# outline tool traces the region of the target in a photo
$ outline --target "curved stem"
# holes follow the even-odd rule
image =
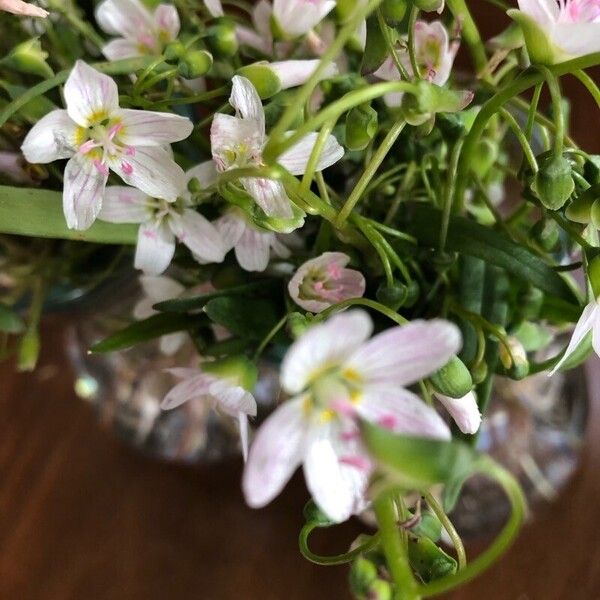
[[[319,133],[313,148],[302,179],[300,189],[303,192],[310,189],[318,164],[320,158],[325,145],[335,125],[335,120],[332,119],[324,124]]]
[[[463,140],[458,140],[455,145],[452,152],[448,173],[448,179],[445,192],[440,234],[439,252],[442,253],[444,252],[447,239],[450,217],[454,202],[454,194],[457,176],[458,164],[463,144]]]
[[[500,113],[506,122],[507,122],[521,146],[525,156],[534,174],[538,172],[538,164],[534,153],[528,141],[527,137],[516,120],[510,112],[504,108],[500,108]]]
[[[485,455],[480,461],[478,471],[483,474],[498,482],[506,494],[511,504],[512,511],[508,522],[490,547],[482,554],[462,570],[454,575],[437,580],[425,585],[420,588],[420,593],[425,597],[437,596],[471,580],[483,572],[505,552],[517,536],[526,513],[526,501],[519,484],[509,472]]]
[[[554,144],[554,155],[558,157],[562,156],[564,143],[565,123],[565,119],[562,104],[562,98],[558,79],[555,75],[551,73],[547,67],[541,66],[539,68],[545,79],[551,95],[553,110],[554,121],[556,128]]]
[[[543,85],[542,83],[538,83],[535,87],[532,100],[529,109],[525,135],[527,140],[531,140],[533,134],[533,130],[535,123],[535,116],[536,116]]]
[[[416,80],[421,79],[421,75],[416,55],[415,32],[415,26],[420,12],[418,8],[413,6],[410,13],[408,27],[408,48],[410,61],[413,72],[413,76]]]
[[[431,493],[428,493],[424,495],[425,500],[444,528],[452,541],[457,555],[458,565],[459,571],[464,569],[467,564],[467,559],[465,549],[461,538],[454,526],[442,507]]]
[[[377,532],[370,540],[356,548],[344,554],[329,556],[325,556],[316,554],[311,551],[308,544],[308,539],[313,530],[319,528],[319,525],[313,522],[310,522],[305,524],[300,533],[299,538],[299,545],[301,554],[308,560],[313,563],[323,566],[331,566],[342,565],[352,561],[364,553],[369,551],[378,545],[380,541],[380,536]]]
[[[400,60],[390,36],[390,31],[386,24],[380,8],[377,8],[377,20],[389,53],[398,71],[402,78],[408,81],[411,79],[406,69]]]
[[[599,108],[600,106],[600,89],[593,79],[583,70],[577,70],[572,73],[586,88],[589,92],[595,101]]]
[[[465,0],[447,0],[448,7],[455,17],[462,25],[462,36],[467,43],[477,72],[481,73],[485,70],[488,60],[484,45],[480,34],[476,24],[469,10]]]
[[[363,195],[366,189],[402,131],[406,125],[406,121],[402,120],[397,122],[392,126],[367,166],[360,179],[352,191],[346,202],[339,213],[335,223],[337,227],[342,227],[352,211]]]
[[[285,325],[288,319],[287,313],[267,334],[260,344],[255,353],[253,359],[255,361],[259,358],[263,351],[278,333]]]
[[[364,298],[354,298],[339,303],[332,306],[320,313],[315,318],[315,322],[321,321],[328,317],[332,314],[351,306],[363,306],[370,308],[379,312],[399,325],[405,325],[409,321],[388,307],[376,301]]]

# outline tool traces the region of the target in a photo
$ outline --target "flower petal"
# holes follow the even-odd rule
[[[243,476],[243,489],[246,501],[253,508],[263,507],[279,494],[303,459],[305,432],[306,424],[302,408],[303,398],[296,398],[281,405],[265,422],[258,431],[251,447]]]
[[[279,157],[278,162],[294,175],[303,175],[315,144],[319,134],[313,132],[305,136],[296,144]],[[317,171],[320,171],[338,162],[344,155],[344,150],[335,137],[330,135],[327,140],[319,158],[317,165]]]
[[[318,24],[336,5],[335,0],[312,0],[307,2],[306,0],[273,0],[273,15],[279,25],[286,34],[293,36],[300,36],[305,34]]]
[[[558,4],[553,0],[518,0],[519,9],[521,10],[542,25],[549,25],[558,19],[559,13]]]
[[[225,380],[218,379],[210,385],[209,390],[210,394],[215,397],[218,408],[228,415],[235,416],[240,412],[253,417],[257,415],[257,404],[252,394],[240,386],[233,385]]]
[[[94,69],[81,60],[77,60],[64,86],[64,95],[68,113],[72,120],[82,127],[87,127],[94,122],[110,116],[118,107],[118,89],[114,80]]]
[[[293,217],[293,212],[291,207],[291,203],[283,185],[281,182],[262,178],[243,178],[241,182],[245,189],[253,198],[267,216],[276,217],[285,219]]]
[[[226,213],[214,222],[214,224],[220,234],[224,244],[228,251],[235,247],[240,240],[247,226],[244,218],[236,213],[234,210]]]
[[[288,60],[269,63],[268,66],[276,75],[280,81],[282,90],[303,85],[309,79],[320,64],[320,60],[315,59],[313,60]],[[331,63],[326,67],[321,75],[320,80],[330,79],[338,74],[338,68],[335,63]]]
[[[304,472],[307,486],[319,508],[332,520],[336,522],[343,522],[351,516],[365,508],[365,496],[370,470],[362,470],[344,463],[338,449],[334,447],[335,442],[332,438],[336,435],[331,424],[311,429],[304,462]]]
[[[46,115],[36,123],[27,135],[21,147],[23,154],[28,162],[33,164],[42,163],[49,163],[57,160],[71,157],[76,150],[75,139],[77,126],[69,116],[66,110],[54,110]]]
[[[188,118],[170,113],[128,109],[123,109],[118,112],[122,120],[123,129],[119,134],[120,141],[129,146],[162,146],[185,139],[193,132],[193,124]]]
[[[143,223],[148,219],[149,213],[147,208],[148,196],[143,192],[131,187],[125,186],[108,186],[105,191],[102,208],[98,216],[101,220],[114,223]]]
[[[185,379],[170,390],[161,403],[162,410],[170,410],[178,407],[188,401],[208,395],[208,389],[215,379],[203,373],[199,373],[195,370],[196,375]]]
[[[577,348],[584,338],[593,328],[596,322],[600,321],[600,307],[596,301],[593,301],[584,308],[580,317],[576,325],[569,343],[562,358],[550,372],[549,375],[552,375],[558,371],[562,365]]]
[[[134,264],[135,268],[144,271],[145,274],[152,275],[160,275],[167,269],[171,262],[175,251],[175,242],[174,237],[170,230],[165,226],[155,227],[153,224],[145,223],[140,226],[138,233],[138,238]]]
[[[221,0],[204,0],[204,4],[212,17],[220,17],[224,16],[223,8],[222,7]]]
[[[260,129],[260,125],[257,121],[244,119],[219,113],[214,116],[210,133],[212,154],[218,170],[222,171],[236,165],[235,160],[242,148],[255,154],[262,150],[263,135]]]
[[[452,439],[449,428],[439,414],[416,395],[406,389],[384,385],[368,385],[365,390],[363,396],[357,407],[358,413],[366,420],[400,434],[444,440]]]
[[[176,200],[185,189],[185,173],[174,161],[168,151],[160,147],[137,147],[133,153],[114,157],[110,163],[110,168],[122,178],[124,182],[139,189],[151,197],[172,201]]]
[[[189,209],[185,209],[181,217],[172,217],[171,222],[171,229],[178,239],[191,250],[194,255],[205,261],[216,262],[223,262],[227,250],[217,229],[205,217],[193,210]]]
[[[42,8],[21,0],[0,0],[0,10],[12,13],[18,15],[44,18],[48,16],[48,12]]]
[[[406,325],[390,329],[376,336],[354,353],[347,363],[347,367],[357,372],[363,380],[373,383],[393,384],[402,386],[411,384],[420,380],[445,365],[448,361],[461,347],[461,333],[454,324],[440,319],[430,321],[414,321]]]
[[[327,365],[342,364],[368,339],[372,331],[372,321],[366,312],[361,310],[351,310],[344,313],[333,316],[327,322],[313,326],[301,337],[292,344],[283,361],[281,369],[281,379],[282,387],[291,394],[296,394],[302,391],[315,373]]]
[[[272,233],[259,231],[247,225],[239,241],[235,247],[235,252],[236,258],[240,266],[245,270],[251,272],[261,272],[265,270],[269,264],[271,240],[275,237]]]
[[[155,28],[152,16],[139,0],[106,0],[97,7],[95,16],[99,26],[108,34],[116,35],[120,35],[135,41],[140,32],[146,32],[151,31]]]
[[[474,434],[478,431],[481,424],[481,415],[474,392],[470,392],[461,398],[452,398],[436,392],[435,396],[444,406],[456,423],[462,433],[467,434]]]
[[[200,185],[201,189],[205,189],[213,185],[217,182],[219,173],[213,160],[208,160],[190,169],[186,173],[186,179],[188,183],[193,179],[196,179]]]
[[[72,229],[81,230],[89,229],[101,210],[103,197],[108,175],[108,171],[98,167],[92,159],[79,155],[75,155],[67,163],[64,174],[63,207],[68,227]]]
[[[187,340],[187,333],[177,332],[161,336],[159,343],[159,346],[161,353],[167,356],[173,356],[180,350]]]
[[[110,41],[102,47],[102,52],[107,59],[113,61],[141,56],[142,54],[136,42],[125,38],[118,38]]]
[[[154,13],[154,20],[159,32],[168,34],[166,37],[168,41],[172,41],[176,39],[179,33],[181,25],[178,12],[175,6],[164,4],[159,4]]]
[[[160,302],[176,298],[180,296],[185,290],[184,286],[170,277],[162,276],[153,276],[141,275],[139,279],[143,292],[154,304]]]
[[[552,36],[553,42],[569,55],[575,56],[582,56],[600,51],[600,23],[560,23],[553,29]]]
[[[247,78],[237,75],[232,78],[232,91],[229,101],[231,105],[242,118],[252,120],[258,123],[259,132],[264,136],[265,128],[265,114],[261,99],[253,84]]]

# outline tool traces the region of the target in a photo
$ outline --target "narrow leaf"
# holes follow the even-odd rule
[[[0,303],[0,331],[5,333],[14,334],[22,333],[25,329],[25,325],[21,318],[8,306],[6,304]]]

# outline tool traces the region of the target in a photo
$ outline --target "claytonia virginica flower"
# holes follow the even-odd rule
[[[44,18],[48,16],[49,12],[42,8],[20,0],[0,0],[0,10],[14,14],[19,15]]]
[[[179,297],[185,290],[184,286],[169,277],[163,276],[140,276],[139,281],[141,285],[144,297],[135,305],[133,315],[136,320],[142,320],[158,313],[152,307],[159,302],[170,300]],[[175,333],[164,335],[160,338],[160,349],[162,353],[169,356],[176,354],[188,338],[186,332],[175,332]]]
[[[243,454],[246,459],[248,451],[248,417],[254,417],[257,413],[257,404],[255,399],[248,389],[253,389],[256,383],[256,368],[246,360],[235,357],[219,361],[201,363],[200,369],[190,368],[175,368],[168,371],[181,381],[165,396],[161,406],[164,410],[171,410],[191,400],[200,400],[208,402],[219,412],[237,419],[239,425]]]
[[[450,431],[438,413],[405,388],[442,367],[462,344],[458,327],[446,321],[417,321],[402,327],[391,328],[369,340],[373,327],[370,317],[362,310],[353,310],[333,317],[325,323],[314,326],[293,344],[284,359],[281,370],[282,389],[294,397],[276,410],[260,429],[251,448],[243,479],[243,487],[247,502],[253,507],[262,507],[278,495],[298,466],[302,464],[308,487],[316,503],[331,519],[339,522],[365,507],[365,492],[371,467],[369,459],[361,446],[355,419],[362,418],[399,433],[445,440],[450,439]]]
[[[227,251],[222,238],[217,230],[207,219],[192,208],[191,194],[186,190],[174,202],[152,197],[139,190],[124,186],[109,186],[106,191],[99,219],[114,223],[140,223],[134,266],[151,275],[159,275],[167,269],[174,255],[176,239],[188,247],[196,257],[205,262],[222,262]],[[205,164],[189,170],[185,176],[187,181],[197,178],[202,180],[206,171]]]
[[[160,55],[166,44],[176,39],[180,29],[180,23],[179,16],[175,7],[167,4],[159,4],[152,14],[139,0],[105,0],[96,8],[96,19],[100,27],[107,33],[119,37],[107,43],[102,49],[103,54],[110,60],[115,60],[143,55]]]
[[[435,397],[440,401],[456,423],[462,433],[467,434],[474,434],[478,431],[481,424],[481,415],[474,392],[470,392],[461,398],[454,398],[442,394],[438,392],[434,392]]]
[[[58,109],[46,115],[33,127],[25,139],[21,149],[26,159],[32,163],[48,163],[69,157],[64,176],[63,207],[68,226],[73,229],[88,229],[101,211],[103,196],[110,168],[126,182],[152,196],[172,201],[177,198],[184,184],[184,173],[164,147],[170,143],[184,139],[190,135],[193,126],[189,119],[173,114],[119,108],[117,85],[111,78],[95,70],[82,61],[77,62],[65,84],[66,110]]]
[[[544,64],[553,64],[576,57],[600,51],[600,0],[518,0],[519,10],[509,10],[508,14],[521,25],[530,57],[533,62]]]
[[[218,171],[222,172],[234,168],[262,165],[262,152],[267,140],[265,125],[265,113],[259,96],[251,82],[243,77],[234,75],[230,104],[236,109],[236,116],[216,114],[211,129],[211,142],[212,152]],[[288,218],[293,214],[288,196],[282,182],[261,178],[243,178],[239,182],[268,216]],[[279,157],[278,162],[295,176],[303,174],[317,138],[316,132],[306,136],[298,143]],[[334,137],[330,135],[326,143],[318,164],[318,170],[325,169],[341,159],[344,153],[343,149]]]
[[[591,301],[584,309],[576,325],[569,343],[561,359],[552,370],[549,375],[556,373],[560,368],[575,351],[583,341],[586,336],[591,332],[592,336],[592,343],[594,350],[599,357],[600,355],[600,298]]]
[[[449,79],[454,61],[460,44],[455,41],[451,42],[447,31],[441,21],[435,21],[430,23],[423,21],[416,21],[414,31],[416,60],[420,70],[420,75],[438,86],[443,86]],[[402,79],[392,57],[388,57],[380,68],[374,73],[377,77],[386,81],[396,81]],[[402,64],[410,75],[414,75],[408,49],[404,48],[396,52]],[[385,101],[388,106],[400,106],[403,97],[403,93],[392,93],[385,96]]]
[[[273,0],[273,17],[276,24],[281,31],[288,37],[299,37],[306,34],[319,23],[335,8],[336,2],[333,0]]]
[[[205,6],[211,16],[216,18],[224,16],[223,6],[222,8],[221,0],[203,0]]]
[[[351,261],[349,256],[340,252],[327,252],[306,262],[300,266],[290,281],[288,287],[289,294],[297,304],[306,310],[315,313],[319,313],[335,304],[351,298],[363,297],[366,285],[364,276],[358,271],[344,267]]]

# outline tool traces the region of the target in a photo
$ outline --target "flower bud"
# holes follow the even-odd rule
[[[515,379],[521,379],[527,376],[529,371],[529,363],[526,352],[521,342],[515,336],[508,336],[506,339],[508,349],[505,344],[500,344],[500,360],[502,364],[508,372],[511,377]]]
[[[291,334],[294,339],[297,339],[303,335],[307,331],[310,326],[310,321],[308,317],[298,312],[293,312],[288,317],[288,327]]]
[[[35,38],[21,43],[14,47],[10,53],[0,62],[14,70],[35,75],[46,78],[53,77],[54,73],[46,61],[48,53],[42,50],[39,39]]]
[[[365,149],[374,137],[377,132],[378,126],[378,113],[368,104],[356,107],[349,111],[346,120],[346,128],[345,145],[351,150],[361,150]]]
[[[536,175],[532,185],[532,189],[545,207],[551,210],[558,210],[565,204],[572,194],[575,188],[575,184],[572,175],[572,168],[569,160],[562,156],[555,156],[553,155],[543,160],[539,167],[539,171]]]
[[[592,206],[595,202],[593,198],[589,197],[584,193],[570,203],[565,210],[565,214],[568,219],[574,222],[587,225],[591,222],[591,214]]]
[[[445,0],[412,0],[415,7],[426,12],[431,12],[435,11],[439,13],[443,10],[445,4]]]
[[[393,596],[393,591],[392,586],[389,582],[382,579],[378,579],[373,582],[369,588],[367,596],[368,600],[392,600]]]
[[[596,256],[596,257],[589,261],[587,271],[588,278],[595,298],[600,298],[600,255]]]
[[[211,69],[213,62],[212,55],[208,52],[204,50],[195,50],[187,53],[180,61],[178,65],[178,71],[181,76],[188,79],[192,79],[200,77],[206,74]]]
[[[473,155],[471,163],[471,168],[480,180],[484,180],[486,176],[498,158],[499,149],[498,145],[489,139],[481,139],[478,143],[477,150]]]
[[[163,54],[167,62],[172,63],[176,63],[185,56],[187,50],[184,44],[180,40],[176,40],[167,44],[164,50]]]
[[[270,67],[268,63],[256,63],[242,67],[236,72],[240,75],[248,79],[256,89],[261,99],[267,99],[275,95],[283,89],[280,80]]]
[[[405,16],[407,9],[407,0],[383,0],[381,7],[382,14],[387,23],[393,26],[398,24]]]
[[[212,361],[207,361],[202,363],[202,371],[216,376],[221,379],[229,380],[248,391],[252,391],[255,388],[258,376],[258,371],[256,365],[244,356],[238,355]]]
[[[238,43],[235,28],[235,24],[229,19],[225,18],[221,18],[216,25],[210,27],[207,32],[206,42],[210,49],[216,56],[229,58],[235,55],[238,50]]]
[[[395,281],[393,285],[389,285],[386,283],[382,283],[377,290],[376,295],[378,301],[382,304],[396,311],[402,306],[403,306],[408,297],[408,290],[407,286]]]
[[[426,537],[422,537],[417,539],[409,539],[408,550],[411,565],[425,583],[456,573],[457,569],[457,562],[434,543],[433,541]]]
[[[487,378],[488,372],[488,365],[484,362],[482,362],[472,368],[471,371],[472,378],[475,385],[479,385],[481,383]]]
[[[371,561],[363,557],[358,557],[352,564],[349,575],[349,581],[351,592],[359,597],[364,597],[368,595],[370,586],[377,578],[378,574],[376,565]]]
[[[20,372],[29,372],[34,370],[37,364],[41,347],[39,332],[36,327],[28,330],[22,337],[20,340],[17,361],[17,367]]]
[[[471,374],[460,358],[454,356],[449,362],[430,377],[430,380],[435,390],[444,395],[453,398],[461,398],[473,389],[473,380]]]
[[[531,228],[531,234],[544,250],[549,251],[555,247],[559,240],[560,235],[557,224],[553,221],[545,219],[541,219]]]

